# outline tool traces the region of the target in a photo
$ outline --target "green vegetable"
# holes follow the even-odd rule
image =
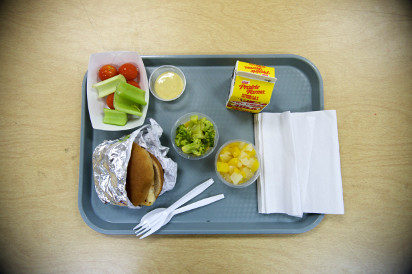
[[[116,125],[120,126],[124,126],[127,122],[128,121],[127,114],[116,110],[108,109],[105,108],[104,110],[104,114],[103,123],[108,124]]]
[[[115,110],[134,115],[138,116],[142,116],[142,113],[139,104],[138,104],[123,97],[116,92],[115,91],[113,103]]]
[[[206,132],[211,128],[213,128],[213,124],[208,120],[204,117],[200,120],[201,122],[201,129]]]
[[[203,139],[203,143],[207,144],[210,148],[211,147],[214,145],[215,134],[215,131],[213,130],[208,130],[205,134],[205,138]]]
[[[118,75],[92,85],[92,87],[97,89],[98,91],[98,97],[100,98],[108,95],[116,91],[116,87],[117,87],[119,83],[126,83],[126,78],[122,75],[120,74]]]
[[[116,93],[126,99],[133,102],[141,105],[145,105],[147,104],[145,100],[145,91],[138,88],[125,82],[120,82],[122,83],[119,83],[116,89]]]
[[[191,142],[191,136],[189,130],[183,125],[179,125],[176,130],[176,134],[175,141],[176,145],[180,147],[185,145]]]
[[[182,151],[187,154],[192,154],[196,156],[200,156],[204,154],[206,150],[206,148],[200,139],[196,139],[191,143],[187,144],[182,147]]]
[[[176,132],[175,143],[178,147],[181,147],[182,151],[187,154],[192,154],[196,156],[200,156],[204,154],[209,148],[214,146],[215,130],[213,125],[210,121],[205,118],[199,119],[197,115],[192,115],[189,121],[184,124],[180,125],[176,128]]]

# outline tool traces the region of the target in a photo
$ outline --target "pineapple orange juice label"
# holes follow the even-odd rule
[[[273,67],[269,67],[237,61],[235,68],[230,91],[226,103],[226,107],[230,109],[245,111],[255,113],[259,112],[269,104],[276,80],[275,75],[275,70]]]

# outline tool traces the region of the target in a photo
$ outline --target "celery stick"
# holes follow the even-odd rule
[[[92,85],[92,87],[97,89],[98,91],[98,97],[100,98],[108,95],[116,91],[116,88],[119,83],[126,83],[126,80],[124,76],[120,74],[118,75]]]
[[[121,84],[120,82],[116,89],[116,93],[122,97],[128,100],[136,103],[142,105],[146,105],[145,96],[145,91],[127,83],[122,82]]]
[[[114,99],[113,103],[116,110],[130,114],[138,116],[142,116],[142,113],[140,108],[138,104],[122,97],[116,91],[114,95]]]
[[[127,115],[126,113],[115,110],[105,108],[104,110],[104,114],[103,123],[108,124],[123,126],[127,123],[128,120]]]

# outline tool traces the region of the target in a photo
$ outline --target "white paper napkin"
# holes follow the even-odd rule
[[[267,113],[261,115],[261,141],[258,148],[263,159],[262,172],[259,180],[261,188],[260,197],[262,201],[260,204],[259,212],[264,213],[272,213],[283,212],[295,216],[302,216],[300,192],[298,181],[297,169],[291,118],[291,113],[285,113],[267,117]],[[267,130],[279,128],[283,130]],[[271,153],[274,149],[277,153]],[[279,146],[276,144],[283,144]]]
[[[258,209],[260,213],[285,213],[289,215],[301,217],[305,213],[317,213],[340,214],[344,213],[338,136],[337,127],[336,112],[332,110],[301,113],[260,113],[255,115],[255,137],[257,149],[262,157],[262,173],[258,180]]]

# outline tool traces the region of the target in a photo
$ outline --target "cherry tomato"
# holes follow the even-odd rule
[[[98,74],[99,74],[99,77],[102,81],[108,79],[117,75],[118,75],[118,73],[115,67],[111,65],[105,65],[101,67]]]
[[[130,80],[128,81],[127,82],[127,83],[136,87],[140,89],[141,88],[139,84],[135,81],[134,80]]]
[[[129,63],[125,63],[119,67],[119,74],[122,74],[126,79],[127,80],[131,80],[135,79],[138,75],[138,69],[133,64]]]
[[[114,97],[114,93],[112,93],[108,95],[106,99],[107,106],[111,109],[115,109],[113,103]]]

